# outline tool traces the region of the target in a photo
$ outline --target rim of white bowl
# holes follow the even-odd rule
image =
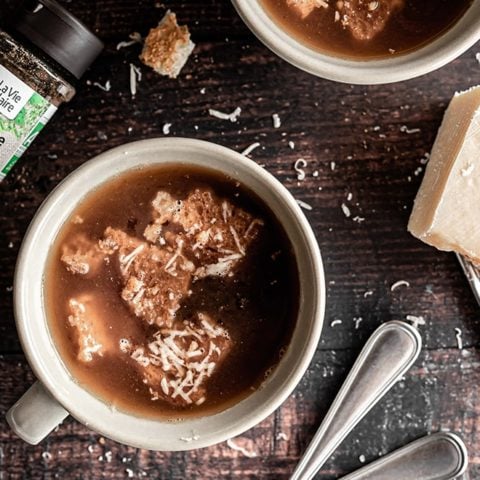
[[[392,83],[406,80],[426,74],[438,69],[455,59],[480,40],[480,0],[475,0],[458,22],[433,41],[418,49],[408,53],[381,60],[348,60],[321,53],[305,45],[290,35],[269,16],[259,0],[231,0],[242,19],[259,40],[280,57],[289,63],[309,73],[329,80],[351,84],[370,85]]]
[[[58,402],[76,419],[98,433],[124,444],[152,450],[177,451],[206,447],[226,440],[240,434],[256,425],[272,413],[284,402],[301,380],[313,357],[320,339],[324,318],[326,294],[323,266],[320,250],[312,229],[292,195],[276,178],[247,158],[225,147],[204,141],[181,138],[143,140],[120,146],[103,153],[82,165],[63,180],[46,199],[32,220],[21,247],[15,272],[14,291],[15,317],[20,340],[32,370]],[[185,154],[215,156],[239,171],[250,172],[272,195],[280,200],[278,208],[287,208],[298,233],[310,250],[303,260],[311,262],[309,275],[313,283],[310,287],[318,296],[308,312],[311,316],[307,331],[301,334],[295,329],[291,343],[298,337],[302,342],[297,358],[289,349],[263,388],[226,410],[210,416],[196,418],[176,423],[135,416],[119,410],[113,410],[104,402],[90,393],[74,381],[55,347],[47,325],[43,299],[35,290],[43,286],[43,266],[48,254],[45,250],[80,200],[95,188],[119,173],[141,167],[140,163],[123,168],[131,157],[167,151],[172,157],[183,156],[185,164],[196,163],[184,158]],[[213,430],[190,442],[182,440],[205,423],[214,424]],[[71,194],[78,189],[84,191],[72,200]],[[245,183],[263,199],[262,194],[246,182]],[[210,168],[227,171],[227,167],[212,166]],[[143,167],[161,162],[143,162]],[[294,366],[286,367],[286,356]],[[169,163],[183,163],[179,158]],[[50,232],[52,224],[57,228]],[[49,232],[46,239],[41,237]]]

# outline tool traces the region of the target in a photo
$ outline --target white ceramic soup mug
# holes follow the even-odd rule
[[[407,80],[433,71],[447,64],[459,56],[480,40],[480,0],[475,0],[460,20],[448,30],[433,41],[420,48],[405,54],[378,60],[353,60],[340,58],[333,55],[322,53],[307,46],[292,36],[275,22],[264,8],[260,0],[231,0],[244,21],[256,36],[271,50],[286,61],[303,70],[323,78],[340,82],[356,84],[383,84]]]
[[[147,140],[124,145],[102,154],[83,165],[66,178],[50,195],[42,205],[31,224],[21,247],[14,280],[14,303],[17,328],[25,354],[38,380],[7,414],[7,420],[14,431],[24,440],[33,444],[38,443],[69,415],[102,435],[128,445],[154,450],[174,451],[205,447],[225,440],[240,434],[266,418],[291,394],[306,370],[316,349],[321,334],[325,304],[325,286],[321,256],[313,231],[295,200],[280,182],[252,161],[229,149],[207,142],[189,139],[172,138]],[[150,419],[116,410],[81,386],[70,374],[58,353],[49,331],[43,298],[44,272],[50,249],[59,231],[82,199],[89,193],[114,177],[126,171],[159,164],[203,166],[234,178],[257,194],[270,208],[282,225],[294,248],[300,279],[300,304],[297,322],[289,347],[276,368],[259,389],[243,400],[222,412],[175,423]]]

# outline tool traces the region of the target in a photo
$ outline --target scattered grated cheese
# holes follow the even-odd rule
[[[338,325],[342,324],[342,320],[340,319],[336,319],[332,321],[330,325],[332,327],[336,327],[334,326]]]
[[[209,109],[208,111],[210,116],[223,120],[227,120],[233,123],[237,122],[237,121],[241,114],[242,110],[239,106],[233,112],[229,114],[213,109]]]
[[[230,225],[230,232],[231,232],[234,239],[236,245],[238,249],[240,254],[243,256],[245,256],[245,250],[243,246],[241,244],[238,234],[232,225],[231,227]]]
[[[109,79],[108,81],[106,81],[105,85],[103,85],[98,82],[93,82],[93,86],[97,87],[106,92],[109,92],[111,89],[111,83]]]
[[[145,379],[149,384],[152,380],[154,388],[150,387],[150,392],[153,400],[158,400],[162,394],[170,400],[179,401],[187,405],[195,404],[199,405],[205,401],[204,390],[204,383],[214,372],[218,362],[228,345],[228,332],[216,324],[205,314],[197,313],[201,329],[188,322],[181,327],[173,328],[164,328],[157,332],[153,341],[148,344],[148,352],[142,347],[136,348],[129,356],[134,360],[147,369]],[[156,390],[157,386],[161,388],[161,392]],[[151,368],[158,368],[152,372]]]
[[[411,322],[414,327],[417,328],[419,327],[417,326],[422,326],[426,325],[426,323],[424,317],[420,316],[410,315],[406,315],[406,320]]]
[[[410,287],[410,285],[408,281],[402,280],[400,280],[391,285],[390,289],[392,292],[401,286]]]
[[[142,43],[142,37],[139,32],[134,32],[129,35],[130,41],[122,41],[117,44],[116,49],[117,51],[123,48],[125,48],[133,45],[137,43]]]
[[[255,142],[248,146],[246,149],[241,152],[243,154],[241,155],[247,156],[251,153],[256,149],[262,145],[258,142]]]
[[[289,141],[288,144],[290,149],[293,150],[295,149],[295,143],[293,141]]]
[[[131,266],[137,255],[141,253],[145,247],[145,244],[140,244],[139,246],[135,248],[132,252],[127,255],[121,255],[119,256],[119,260],[121,267],[122,273],[128,272]]]
[[[42,456],[43,460],[47,462],[51,460],[52,459],[52,455],[47,451],[44,451],[42,454]]]
[[[461,175],[464,177],[470,176],[473,171],[474,171],[475,167],[475,165],[474,164],[470,164],[465,168],[461,169]]]
[[[334,171],[336,167],[336,163],[333,161],[330,162],[330,167],[332,171]]]
[[[347,201],[351,201],[353,197],[353,195],[350,191],[347,195]]]
[[[417,128],[408,129],[407,125],[403,125],[400,127],[400,131],[404,133],[411,134],[413,134],[421,132],[421,129]]]
[[[245,448],[240,446],[233,441],[233,439],[228,439],[226,443],[231,449],[239,452],[246,457],[250,458],[254,458],[257,457],[257,453],[254,451],[248,450]]]
[[[272,118],[273,126],[276,130],[277,129],[281,127],[281,120],[278,114],[277,115],[276,113],[272,115]]]
[[[127,353],[131,348],[131,344],[129,340],[125,338],[121,338],[119,342],[119,346],[120,350],[124,353]]]
[[[365,220],[365,218],[364,217],[356,216],[354,218],[353,216],[353,221],[360,224],[364,222]]]
[[[361,463],[365,463],[366,459],[367,458],[363,455],[361,455],[359,456],[359,460]]]
[[[423,165],[426,165],[428,162],[430,158],[430,154],[429,153],[425,153],[423,157],[420,159],[420,163]]]
[[[314,210],[313,209],[313,207],[309,204],[301,200],[296,199],[296,201],[299,206],[305,210],[310,211]]]
[[[369,291],[365,291],[363,295],[364,297],[365,298],[366,298],[373,295],[374,292],[371,290],[367,290]]]
[[[132,97],[135,97],[137,92],[137,83],[141,81],[142,79],[142,75],[141,71],[138,67],[131,63],[130,64],[130,90]]]
[[[168,135],[170,134],[170,130],[172,126],[172,124],[170,123],[165,123],[163,126],[163,133],[164,135]]]
[[[341,208],[345,216],[348,218],[351,216],[351,212],[348,206],[344,203],[342,203],[341,206]]]
[[[361,317],[354,317],[353,320],[355,324],[355,329],[359,329],[360,324],[363,320],[363,318]]]
[[[297,174],[297,180],[299,181],[303,181],[306,177],[305,171],[302,169],[307,166],[307,162],[305,159],[301,158],[295,161],[294,165],[294,169]]]
[[[479,64],[480,64],[480,53],[476,53],[475,57]]]
[[[455,328],[457,344],[458,345],[458,349],[462,350],[463,348],[462,331],[460,328]]]
[[[188,436],[180,437],[180,440],[186,443],[190,443],[199,439],[200,437],[193,431],[192,431],[190,436]]]
[[[284,432],[278,432],[276,436],[276,440],[281,440],[288,441],[289,438],[288,437]]]

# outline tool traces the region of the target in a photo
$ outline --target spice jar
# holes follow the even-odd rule
[[[104,48],[102,42],[83,24],[54,0],[26,0],[9,23],[8,33],[0,29],[0,181],[5,177],[18,159],[29,146],[62,103],[70,101],[76,93],[74,85]]]

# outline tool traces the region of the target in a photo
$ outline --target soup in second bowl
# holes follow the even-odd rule
[[[309,47],[324,53],[352,59],[365,59],[382,58],[405,53],[419,48],[432,41],[453,26],[472,4],[472,0],[259,0],[270,16],[287,32]]]

